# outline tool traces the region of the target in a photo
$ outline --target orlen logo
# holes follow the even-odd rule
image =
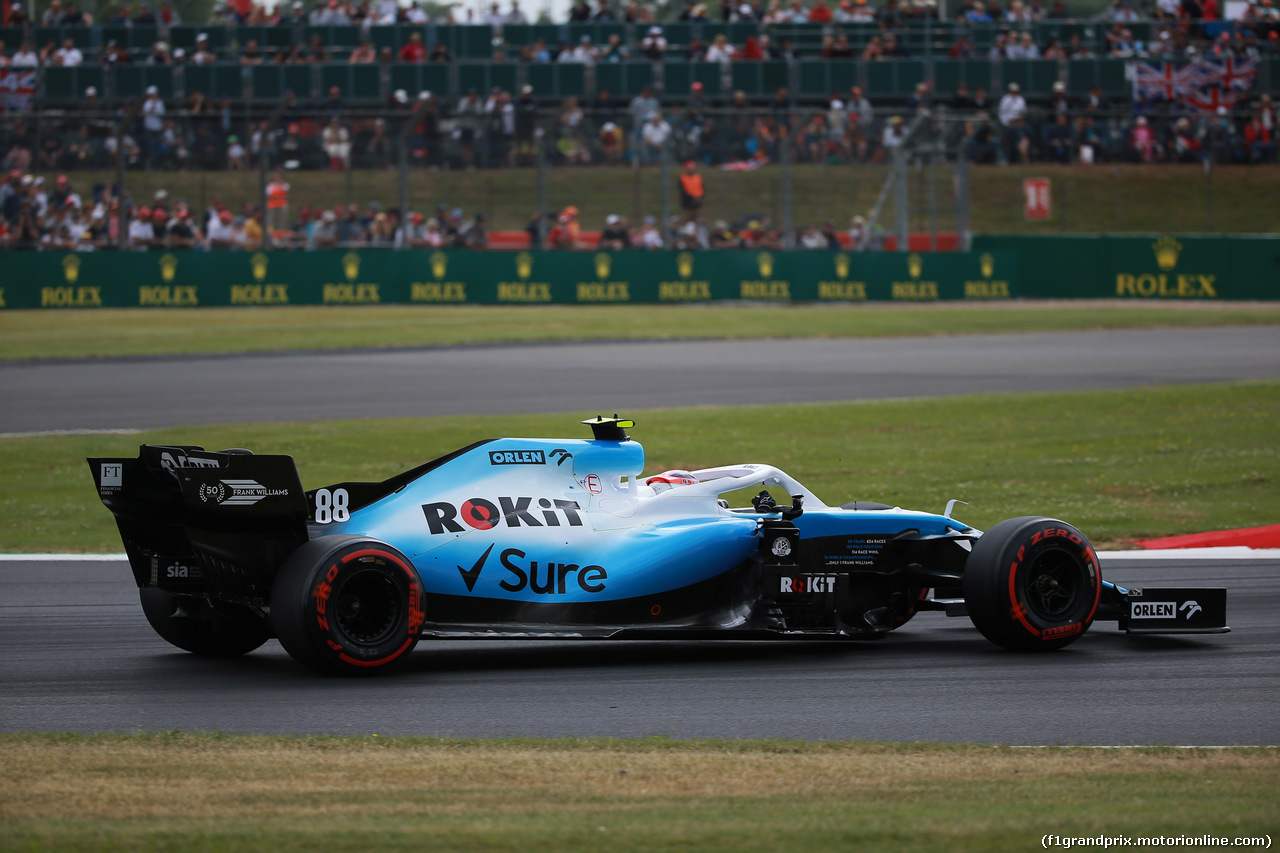
[[[490,530],[505,522],[507,527],[563,527],[562,519],[569,526],[583,526],[578,504],[574,501],[543,498],[537,499],[537,510],[532,507],[534,497],[499,497],[497,505],[485,498],[470,498],[459,507],[447,502],[424,504],[422,508],[431,534],[466,532],[458,520],[477,530]]]
[[[1177,602],[1132,602],[1131,607],[1131,618],[1137,619],[1146,618],[1175,618],[1177,614]]]
[[[511,451],[490,451],[489,456],[491,465],[545,465],[545,456],[542,450],[513,450]]]

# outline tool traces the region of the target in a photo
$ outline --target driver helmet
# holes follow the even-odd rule
[[[647,479],[646,484],[654,489],[655,493],[661,493],[676,486],[694,485],[700,482],[694,475],[687,471],[681,470],[672,470],[658,474]]]

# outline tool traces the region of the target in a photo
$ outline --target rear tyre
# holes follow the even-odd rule
[[[966,562],[963,583],[964,600],[972,622],[988,640],[1007,649],[1018,651],[1047,651],[1062,648],[1078,639],[1090,626],[1097,611],[1102,585],[1100,568],[1093,547],[1077,529],[1061,521],[1040,517],[1021,517],[1000,522],[979,538]]]
[[[151,588],[140,588],[140,599],[144,615],[159,636],[174,646],[197,655],[217,657],[231,657],[243,655],[258,648],[270,638],[269,626],[262,620],[246,613],[241,617],[234,617],[211,609],[201,599],[175,595],[163,590]]]
[[[279,571],[271,594],[271,620],[281,644],[296,660],[321,672],[364,675],[385,671],[403,662],[417,643],[424,616],[424,591],[417,571],[404,555],[382,542],[357,536],[328,536],[308,542],[291,554]]]

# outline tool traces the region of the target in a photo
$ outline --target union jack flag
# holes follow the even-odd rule
[[[1238,60],[1230,56],[1217,61],[1201,58],[1177,68],[1172,62],[1165,62],[1159,67],[1140,62],[1134,63],[1132,77],[1135,97],[1181,102],[1203,112],[1215,112],[1219,106],[1230,107],[1243,97],[1242,93],[1253,88],[1257,73],[1257,59]]]

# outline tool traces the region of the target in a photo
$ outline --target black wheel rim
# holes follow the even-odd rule
[[[356,572],[344,581],[335,596],[336,627],[352,642],[364,646],[376,646],[390,637],[401,620],[402,608],[400,591],[385,569],[367,568]]]
[[[1052,548],[1041,552],[1033,557],[1027,567],[1025,578],[1026,603],[1034,614],[1048,621],[1060,621],[1075,608],[1086,586],[1083,565],[1077,555],[1060,548]]]

